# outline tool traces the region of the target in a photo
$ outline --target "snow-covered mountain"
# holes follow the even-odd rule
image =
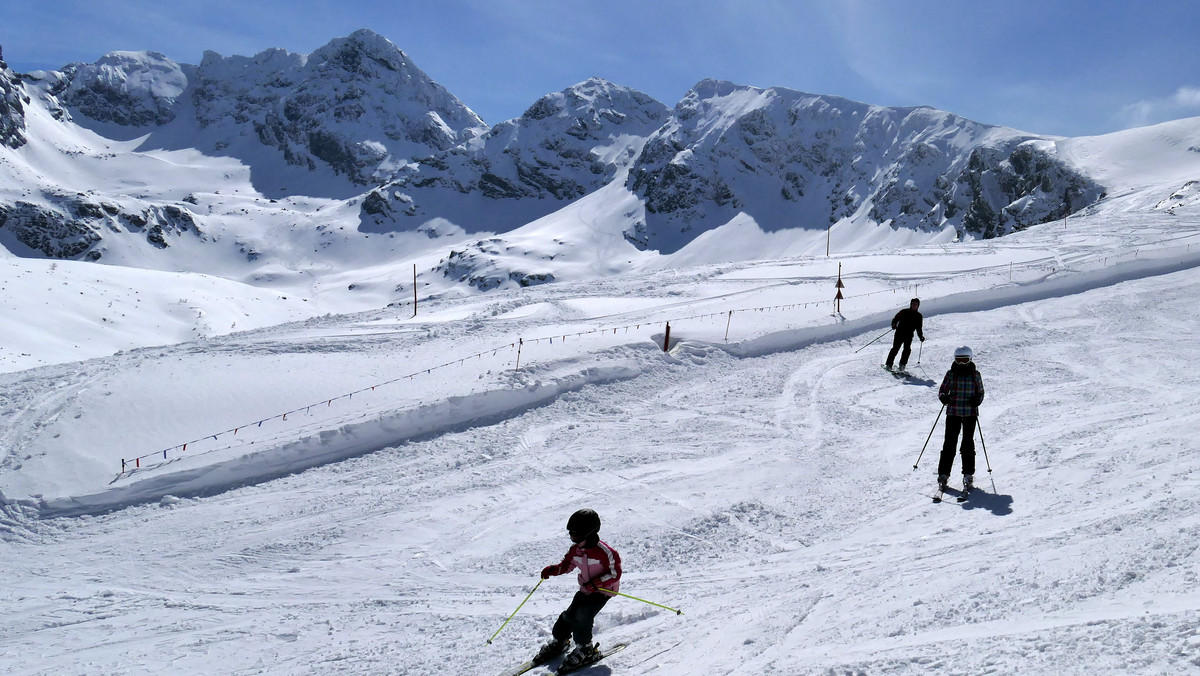
[[[436,217],[445,218],[471,231],[507,231],[553,212],[621,177],[638,155],[647,138],[667,120],[668,107],[643,93],[595,78],[538,99],[521,117],[495,125],[488,133],[442,153],[417,159],[397,180],[372,193],[363,205],[376,229],[416,228]]]
[[[24,109],[29,100],[5,62],[0,61],[0,145],[13,149],[18,148],[26,143],[24,113]]]
[[[304,56],[273,48],[252,57],[224,57],[208,51],[199,66],[179,64],[155,52],[113,52],[93,64],[73,64],[43,77],[49,82],[44,92],[57,98],[79,123],[112,135],[148,135],[140,150],[195,148],[209,155],[235,157],[254,167],[256,188],[272,196],[297,193],[313,184],[287,186],[282,162],[309,172],[330,168],[341,180],[327,192],[306,191],[311,195],[350,194],[387,180],[413,158],[444,150],[485,132],[487,127],[469,108],[415,66],[395,44],[368,30],[360,30]]]
[[[766,231],[794,228],[823,229],[840,221],[874,222],[926,232],[953,226],[962,235],[989,238],[1062,217],[1102,197],[1105,189],[1056,158],[1048,139],[979,123],[933,108],[887,108],[778,88],[761,89],[708,79],[698,84],[675,108],[670,120],[650,138],[632,171],[630,187],[645,200],[648,219],[629,235],[639,245],[673,252],[705,231],[747,212]]]
[[[780,249],[780,241],[764,244],[756,233],[784,237],[786,250],[807,249],[829,228],[836,228],[841,248],[870,249],[912,242],[996,237],[1071,214],[1108,195],[1114,184],[1061,151],[1064,141],[982,124],[931,108],[888,108],[780,88],[765,89],[703,80],[672,109],[643,93],[596,78],[538,99],[521,117],[488,128],[467,106],[423,73],[396,45],[369,30],[360,30],[304,56],[273,48],[253,57],[206,55],[200,65],[180,64],[154,52],[114,52],[91,64],[72,64],[53,72],[0,73],[0,243],[12,254],[205,273],[256,283],[300,274],[319,278],[366,266],[419,266],[433,273],[434,288],[527,285],[563,278],[536,261],[573,261],[576,276],[617,274],[651,255],[721,250],[721,260],[752,259]],[[555,231],[560,222],[588,218],[588,235],[581,240]]]

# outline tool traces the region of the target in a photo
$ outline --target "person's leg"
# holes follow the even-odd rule
[[[907,340],[903,341],[903,350],[900,356],[899,368],[903,369],[905,368],[911,355],[911,346],[912,338],[910,335]]]
[[[976,457],[974,441],[974,435],[977,421],[977,417],[966,417],[961,419],[962,423],[962,438],[960,450],[962,458],[962,470],[964,475],[973,476],[975,473],[975,461]]]
[[[582,592],[576,592],[576,593],[567,609],[560,614],[552,629],[552,634],[555,639],[561,641],[571,637],[575,625],[581,598],[588,596]]]
[[[885,364],[889,369],[893,366],[895,358],[902,346],[903,342],[900,336],[898,334],[894,336],[893,345],[887,356]]]
[[[944,440],[939,462],[938,471],[939,477],[944,476],[949,476],[952,469],[955,456],[958,437],[962,424],[962,418],[955,416],[947,415]]]
[[[576,595],[576,602],[571,605],[576,607],[576,612],[573,621],[573,637],[577,646],[587,646],[591,645],[593,638],[594,619],[612,596],[603,593],[585,594],[581,593]]]

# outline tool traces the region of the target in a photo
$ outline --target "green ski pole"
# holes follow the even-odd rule
[[[487,640],[487,644],[492,644],[493,639],[499,634],[529,599],[544,580],[540,578],[538,582],[521,603],[505,621],[497,631]]]
[[[599,591],[613,595],[621,596],[645,603],[654,606],[659,607],[674,612],[678,615],[683,615],[682,611],[677,609],[643,599],[624,593],[601,588]]]

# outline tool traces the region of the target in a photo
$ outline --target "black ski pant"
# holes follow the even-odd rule
[[[560,641],[569,637],[573,638],[577,646],[583,646],[592,644],[594,618],[608,601],[611,596],[602,592],[588,594],[579,590],[575,595],[569,607],[560,614],[552,629],[552,634],[555,639]]]
[[[894,337],[893,345],[887,357],[886,362],[886,366],[892,366],[897,353],[900,352],[900,359],[899,363],[902,368],[906,365],[911,355],[911,343],[913,339],[913,334],[909,333],[905,334],[898,331]]]
[[[945,437],[938,468],[939,475],[949,475],[953,466],[960,430],[962,435],[961,445],[959,451],[962,457],[962,471],[964,475],[973,475],[975,471],[975,456],[974,433],[976,428],[977,420],[976,416],[958,416],[946,415]]]

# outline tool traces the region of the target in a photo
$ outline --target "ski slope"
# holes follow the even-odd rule
[[[1200,417],[1191,365],[1200,357],[1194,296],[1200,289],[1197,219],[1138,216],[1137,225],[1104,213],[986,243],[920,247],[841,258],[848,295],[838,316],[829,301],[837,261],[821,257],[705,266],[439,301],[413,317],[398,309],[328,317],[5,374],[0,382],[4,414],[0,563],[11,583],[1,589],[0,670],[15,674],[169,673],[497,674],[534,652],[574,589],[567,577],[544,583],[491,646],[484,644],[566,547],[565,518],[584,505],[602,514],[602,535],[625,559],[624,592],[683,610],[682,616],[625,598],[611,601],[597,620],[597,640],[632,644],[590,674],[1056,673],[1182,673],[1200,668],[1200,598],[1196,582],[1200,454],[1190,439]],[[963,504],[930,502],[940,425],[915,472],[913,465],[938,411],[935,387],[959,344],[972,345],[989,393],[981,412],[980,494]],[[897,381],[879,369],[888,340],[855,352],[880,333],[915,288],[924,300],[927,338],[912,382]],[[264,419],[265,424],[121,474],[118,460]],[[666,319],[673,319],[671,351],[661,351]],[[511,343],[523,339],[520,369]],[[324,411],[293,412],[317,401]]]

